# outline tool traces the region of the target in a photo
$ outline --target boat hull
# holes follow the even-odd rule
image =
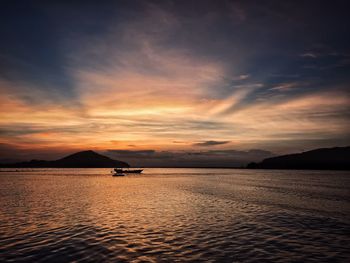
[[[131,170],[127,169],[129,170],[118,169],[114,169],[115,174],[121,174],[136,173],[142,173],[143,169],[137,169]]]

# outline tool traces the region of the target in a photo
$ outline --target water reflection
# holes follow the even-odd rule
[[[116,261],[121,262],[140,261],[218,261],[223,262],[260,260],[279,261],[345,261],[349,258],[348,245],[350,240],[347,234],[349,230],[349,175],[343,172],[262,171],[199,169],[147,169],[144,174],[113,178],[108,169],[39,169],[34,171],[23,171],[19,173],[0,172],[0,191],[1,199],[0,253],[3,261]]]

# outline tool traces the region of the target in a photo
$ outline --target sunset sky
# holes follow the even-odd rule
[[[255,160],[270,155],[308,150],[313,148],[349,145],[350,59],[349,9],[346,1],[166,1],[155,1],[65,1],[0,1],[0,159],[28,159],[35,158],[52,159],[80,150],[92,149],[120,159],[147,159],[145,163],[179,158],[185,154],[187,159],[195,162],[221,159],[227,162],[233,159]]]

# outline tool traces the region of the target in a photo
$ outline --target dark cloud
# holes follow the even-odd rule
[[[231,141],[218,141],[211,140],[202,142],[196,143],[194,143],[193,146],[198,146],[202,147],[213,146],[225,144],[229,143]]]
[[[256,149],[246,151],[232,150],[220,150],[198,151],[166,151],[144,150],[139,151],[121,150],[107,150],[104,154],[116,159],[125,161],[129,163],[133,166],[148,167],[240,167],[245,165],[250,162],[255,161],[255,162],[273,156],[274,154],[268,151]]]
[[[116,155],[132,156],[134,157],[145,156],[154,155],[155,151],[156,150],[107,150],[108,153]]]

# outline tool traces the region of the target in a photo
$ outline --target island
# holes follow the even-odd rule
[[[23,162],[8,164],[0,164],[0,167],[5,168],[109,168],[118,167],[125,168],[130,167],[128,163],[121,161],[112,159],[106,156],[102,155],[90,150],[78,152],[57,160],[52,161],[40,160],[32,160],[27,162]]]
[[[251,163],[247,165],[247,169],[302,169],[307,170],[311,169],[316,170],[350,170],[350,146],[345,147],[323,148],[304,152],[300,153],[291,154],[268,158],[259,163]]]

